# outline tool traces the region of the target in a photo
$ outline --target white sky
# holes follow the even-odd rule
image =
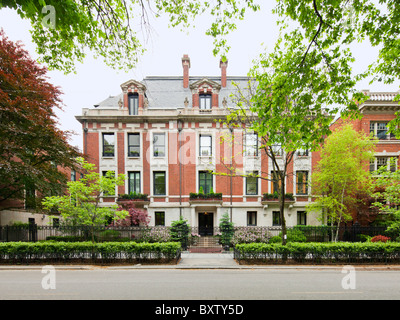
[[[89,57],[81,64],[77,64],[77,73],[66,75],[58,71],[49,71],[50,82],[60,87],[63,93],[64,112],[58,114],[61,129],[76,131],[70,143],[82,149],[82,131],[80,123],[75,119],[75,115],[80,115],[83,108],[88,108],[112,95],[121,93],[120,84],[130,79],[134,79],[140,81],[147,76],[182,76],[182,68],[181,59],[184,54],[188,54],[191,60],[190,75],[203,76],[220,76],[219,58],[212,55],[213,39],[205,34],[207,20],[202,18],[195,21],[196,29],[190,29],[188,33],[167,27],[168,21],[164,19],[152,19],[153,31],[150,38],[145,45],[147,52],[142,56],[137,68],[126,73],[122,71],[116,71],[106,66],[100,58],[96,60]],[[275,23],[276,19],[271,12],[275,1],[262,1],[262,10],[256,13],[248,11],[245,20],[238,22],[238,29],[228,37],[231,49],[228,55],[227,75],[241,76],[246,75],[252,65],[252,61],[266,48],[272,51],[277,36],[278,28]],[[35,59],[37,55],[29,32],[30,26],[29,22],[21,20],[14,10],[0,9],[0,26],[11,41],[21,40],[30,55]],[[371,48],[368,44],[358,44],[353,47],[353,52],[357,60],[354,68],[356,72],[366,68],[371,61],[371,57],[377,56],[377,48]],[[399,83],[389,86],[377,83],[370,86],[367,81],[359,84],[358,89],[370,89],[370,91],[398,91]]]

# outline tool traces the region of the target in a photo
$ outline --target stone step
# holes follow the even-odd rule
[[[218,248],[219,247],[191,247],[187,250],[192,253],[221,253],[222,251],[222,247]]]
[[[212,248],[221,249],[222,247],[219,243],[217,238],[210,236],[203,236],[198,239],[196,243],[190,246],[192,248]]]

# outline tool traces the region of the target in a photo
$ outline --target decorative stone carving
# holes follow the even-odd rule
[[[122,84],[121,83],[121,88],[124,94],[126,94],[129,92],[137,92],[140,96],[140,94],[144,94],[146,90],[146,88],[144,84],[138,81],[134,80],[130,80],[126,82]]]
[[[221,86],[220,84],[214,81],[210,80],[206,78],[201,79],[203,80],[199,80],[191,84],[190,83],[190,88],[192,91],[192,93],[202,93],[205,91],[206,93],[208,89],[210,89],[214,92],[212,93],[219,93]]]
[[[223,107],[226,108],[227,106],[227,102],[228,104],[226,97],[224,97],[222,103]]]

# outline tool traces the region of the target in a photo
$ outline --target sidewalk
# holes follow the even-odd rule
[[[151,269],[233,269],[342,269],[344,265],[239,265],[233,258],[233,253],[198,253],[182,252],[180,261],[176,264],[162,264],[164,265],[153,264],[117,265],[102,266],[98,265],[54,265],[53,268],[60,270],[82,270],[105,269],[116,270]],[[372,270],[400,270],[400,265],[383,265],[354,265],[355,269]],[[41,270],[44,265],[0,265],[0,272],[3,270]]]

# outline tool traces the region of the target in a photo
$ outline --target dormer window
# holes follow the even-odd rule
[[[128,94],[128,101],[129,115],[138,115],[139,105],[139,97],[137,93],[133,93]]]
[[[202,79],[197,81],[193,83],[189,86],[192,92],[193,107],[197,108],[201,112],[210,112],[214,108],[218,108],[218,97],[221,86],[220,84],[214,81],[204,78]]]
[[[212,95],[210,94],[200,94],[199,97],[200,103],[199,109],[202,110],[211,110],[212,102]]]
[[[123,93],[123,103],[122,108],[128,111],[129,115],[139,115],[144,108],[144,104],[146,100],[146,86],[142,83],[134,80],[130,80],[120,85]]]

